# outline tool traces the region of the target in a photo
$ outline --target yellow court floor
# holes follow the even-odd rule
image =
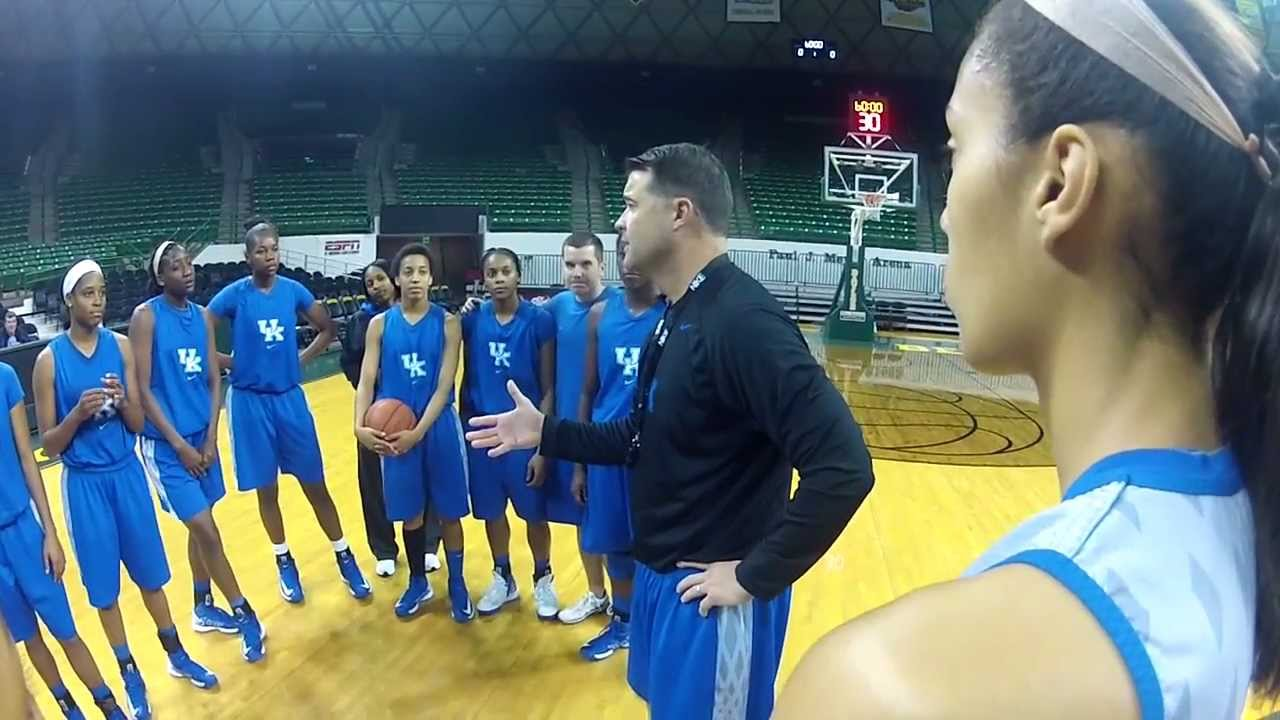
[[[643,719],[645,709],[625,685],[625,653],[595,665],[579,660],[576,650],[604,624],[599,617],[574,627],[537,622],[528,599],[532,566],[519,520],[513,517],[512,560],[524,599],[498,615],[458,627],[449,617],[442,572],[431,576],[438,596],[415,621],[398,622],[391,609],[404,583],[403,561],[393,579],[375,578],[361,519],[351,421],[353,392],[343,377],[333,377],[306,385],[324,450],[328,480],[349,538],[376,591],[368,603],[353,601],[339,580],[331,550],[293,479],[285,478],[281,495],[290,543],[307,591],[304,606],[288,606],[279,596],[270,546],[260,524],[254,497],[233,491],[217,507],[216,516],[242,587],[268,628],[268,657],[252,667],[240,659],[238,638],[190,633],[191,589],[183,526],[167,515],[160,521],[173,571],[168,597],[188,651],[219,674],[221,687],[205,693],[166,675],[163,652],[136,589],[128,584],[121,600],[133,652],[147,680],[155,716],[160,719],[491,718]],[[1030,514],[1057,501],[1058,490],[1031,388],[1024,382],[984,378],[971,371],[948,344],[891,341],[872,350],[814,349],[850,402],[876,458],[877,488],[832,549],[795,587],[780,683],[819,636],[846,620],[923,585],[957,576],[982,550]],[[118,669],[68,550],[67,586],[79,628],[118,698],[122,694]],[[562,605],[586,592],[572,527],[553,527],[553,565]],[[466,575],[474,598],[489,582],[491,562],[481,523],[468,519]],[[24,657],[25,676],[47,718],[61,716]],[[55,647],[67,683],[90,718],[97,712]],[[61,517],[58,465],[43,470],[56,519]],[[220,442],[229,489],[234,487],[225,423]]]

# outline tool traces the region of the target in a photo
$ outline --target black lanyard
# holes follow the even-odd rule
[[[635,389],[632,399],[632,415],[635,419],[635,425],[628,450],[625,465],[634,466],[638,458],[643,427],[647,416],[651,409],[651,395],[658,368],[672,327],[689,304],[693,295],[707,281],[707,272],[711,271],[716,263],[714,260],[707,268],[697,274],[691,282],[686,293],[676,303],[668,305],[662,318],[647,341],[641,355],[639,372]]]

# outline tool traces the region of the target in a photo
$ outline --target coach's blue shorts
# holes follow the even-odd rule
[[[592,466],[587,467],[587,501],[581,525],[581,546],[584,551],[595,554],[618,553],[630,552],[633,542],[633,533],[631,523],[627,470],[622,466]]]
[[[547,458],[547,475],[544,485],[547,519],[552,522],[577,526],[581,526],[584,509],[573,496],[571,492],[574,463]]]
[[[280,394],[264,393],[232,388],[228,393],[227,407],[237,487],[242,493],[274,485],[280,472],[293,475],[302,483],[322,483],[325,479],[322,457],[313,416],[301,387],[295,387]]]
[[[216,502],[225,496],[225,487],[219,458],[208,470],[204,477],[198,478],[189,473],[173,446],[165,440],[139,436],[139,451],[147,477],[157,494],[160,507],[185,523],[201,513],[212,508]],[[207,434],[206,430],[185,437],[186,442],[198,450],[202,449]]]
[[[67,527],[90,603],[95,608],[104,609],[114,605],[120,592],[120,564],[124,565],[134,583],[145,591],[159,590],[170,580],[170,571],[144,472],[137,458],[132,456],[121,467],[108,470],[87,470],[64,467],[62,484]]]
[[[462,429],[456,411],[451,407],[446,407],[429,429],[421,442],[402,456],[383,456],[382,461],[384,494],[387,516],[390,521],[409,521],[421,515],[430,507],[442,520],[454,520],[462,518],[470,512],[466,452]]]
[[[44,531],[33,512],[27,511],[18,516],[13,522],[0,528],[0,611],[15,642],[24,642],[34,637],[37,631],[36,618],[40,618],[53,636],[61,642],[76,637],[76,629],[64,587],[45,571],[43,560]]]
[[[532,488],[526,484],[528,465],[535,452],[531,450],[516,450],[496,458],[489,457],[485,449],[468,448],[468,458],[470,473],[470,492],[474,517],[481,520],[494,520],[505,517],[508,500],[513,505],[518,516],[528,522],[543,522],[547,521],[545,491],[541,488]],[[544,476],[544,487],[547,480]]]
[[[790,602],[790,589],[770,601],[755,600],[732,608],[716,608],[707,619],[698,614],[698,602],[682,603],[676,589],[680,580],[695,571],[680,570],[664,574],[638,563],[635,579],[630,630],[628,681],[635,692],[648,703],[652,720],[732,718],[736,720],[766,720],[773,709],[775,683],[784,641]]]

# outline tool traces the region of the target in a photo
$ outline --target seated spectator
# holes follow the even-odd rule
[[[35,339],[28,326],[11,310],[6,310],[3,333],[0,337],[0,347],[10,347],[29,342]]]

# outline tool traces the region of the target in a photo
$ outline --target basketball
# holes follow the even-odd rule
[[[365,413],[364,421],[366,426],[389,435],[398,432],[412,429],[417,424],[417,419],[411,409],[404,403],[393,398],[384,398],[374,402]]]

